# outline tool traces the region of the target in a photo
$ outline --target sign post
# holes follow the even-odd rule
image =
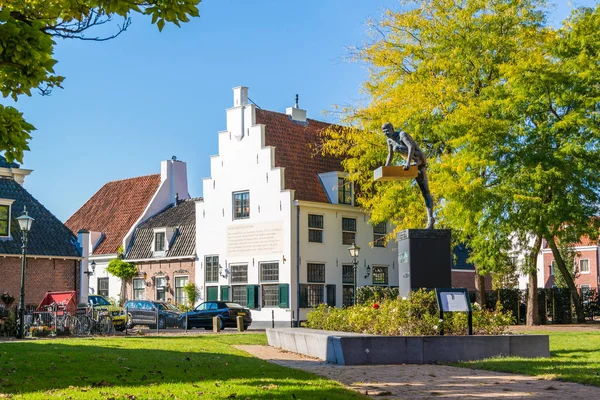
[[[444,317],[444,312],[468,312],[468,335],[473,335],[472,320],[472,311],[467,289],[463,288],[435,288],[438,307],[440,314],[440,320],[443,321]],[[443,326],[440,330],[440,335],[444,335]]]

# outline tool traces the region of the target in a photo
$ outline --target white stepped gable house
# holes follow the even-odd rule
[[[346,183],[339,159],[316,155],[310,145],[319,141],[318,132],[330,125],[306,118],[306,111],[295,106],[287,109],[285,114],[260,109],[248,102],[248,87],[238,87],[234,90],[234,104],[226,112],[226,130],[218,134],[218,155],[210,157],[211,177],[203,180],[203,200],[197,201],[196,218],[198,262],[196,268],[196,281],[201,293],[201,300],[228,300],[245,305],[252,310],[253,327],[270,326],[273,317],[277,326],[289,326],[292,318],[304,320],[310,307],[323,303],[340,307],[352,304],[354,286],[352,261],[348,249],[354,241],[361,247],[356,276],[358,286],[377,284],[388,286],[398,286],[395,242],[384,246],[381,238],[392,228],[388,225],[371,226],[368,215],[354,205],[352,184]]]

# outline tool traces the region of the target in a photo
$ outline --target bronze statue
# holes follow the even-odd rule
[[[388,154],[385,166],[390,166],[393,160],[394,152],[400,153],[405,157],[404,170],[408,170],[414,160],[418,170],[418,174],[415,179],[420,189],[427,208],[428,221],[426,229],[433,229],[435,221],[433,214],[433,200],[428,185],[428,180],[426,171],[427,167],[427,160],[425,155],[411,136],[407,133],[401,130],[396,133],[392,124],[388,122],[382,125],[382,130],[386,137],[388,148]]]

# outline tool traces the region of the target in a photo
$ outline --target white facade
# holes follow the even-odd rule
[[[373,228],[368,222],[368,217],[354,206],[300,201],[294,202],[294,191],[285,189],[285,168],[275,167],[275,147],[265,147],[265,126],[256,124],[255,106],[248,103],[248,89],[243,87],[234,88],[234,106],[226,111],[226,130],[218,133],[218,155],[211,156],[211,177],[203,180],[203,200],[197,202],[196,217],[198,263],[196,269],[196,283],[201,293],[201,301],[220,299],[236,301],[242,296],[252,309],[253,327],[270,326],[272,319],[279,325],[289,325],[293,317],[298,320],[297,271],[299,267],[300,284],[307,284],[307,264],[325,264],[325,281],[313,283],[322,285],[322,300],[327,301],[325,285],[336,285],[335,304],[342,306],[342,265],[352,263],[348,250],[349,245],[342,245],[342,218],[356,218],[356,244],[362,248],[358,265],[358,286],[369,283],[372,277],[364,278],[368,266],[388,266],[388,285],[398,285],[398,275],[395,261],[396,253],[392,247],[371,249],[368,243],[373,241]],[[308,238],[308,214],[323,216],[322,243],[309,243]],[[300,320],[305,319],[307,309],[300,309]],[[255,290],[258,294],[256,300],[249,298]],[[294,115],[306,116],[298,108]],[[234,196],[241,201],[236,209]]]

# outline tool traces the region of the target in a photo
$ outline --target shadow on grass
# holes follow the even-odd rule
[[[134,394],[139,398],[165,395],[193,396],[204,395],[210,398],[240,397],[281,399],[300,398],[333,399],[363,398],[354,392],[344,389],[336,383],[308,373],[268,363],[231,347],[231,344],[256,344],[261,341],[248,335],[228,336],[107,338],[97,339],[35,341],[6,344],[0,347],[0,394],[25,395],[36,392],[61,394],[84,398],[110,397],[125,398]]]

